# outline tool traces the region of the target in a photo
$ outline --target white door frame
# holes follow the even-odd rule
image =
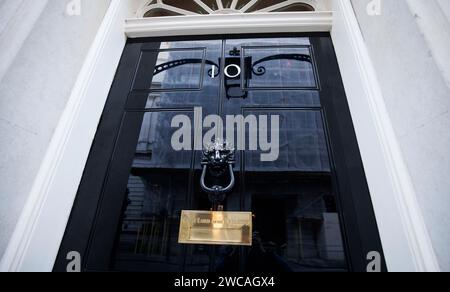
[[[187,16],[170,18],[130,19],[124,23],[132,8],[129,0],[113,0],[85,62],[50,145],[25,207],[0,265],[0,271],[51,271],[58,253],[94,137],[127,37],[233,33],[304,32],[331,31],[359,144],[388,268],[391,271],[439,271],[437,260],[417,202],[415,192],[390,120],[376,74],[354,13],[350,0],[333,0],[333,12],[196,16]]]

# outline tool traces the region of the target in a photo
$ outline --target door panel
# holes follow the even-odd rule
[[[136,77],[133,86],[133,90],[151,90],[152,92],[159,91],[191,91],[202,90],[206,87],[213,86],[217,87],[218,79],[209,78],[211,74],[209,70],[214,67],[219,71],[219,59],[222,48],[222,41],[193,41],[191,42],[162,42],[158,49],[154,49],[152,45],[143,45],[141,53],[141,60],[137,70]],[[152,63],[156,54],[157,58],[156,64]],[[149,74],[149,69],[153,69],[153,74]]]
[[[223,39],[183,40],[146,39],[130,41],[126,48],[97,134],[54,270],[65,270],[67,252],[76,250],[82,254],[83,269],[87,271],[161,271],[173,272],[244,271],[250,272],[364,271],[368,251],[382,251],[363,168],[331,40],[327,33],[307,36],[234,38]],[[200,186],[202,152],[195,149],[193,139],[188,141],[189,149],[175,151],[171,146],[173,135],[178,128],[174,116],[184,115],[192,124],[190,138],[195,138],[196,128],[203,126],[197,111],[200,107],[203,117],[217,114],[225,120],[227,115],[256,115],[256,129],[265,123],[271,128],[274,116],[278,117],[280,129],[262,136],[249,127],[245,127],[246,150],[237,151],[234,170],[236,184],[224,203],[225,211],[251,211],[254,215],[253,247],[190,245],[177,244],[181,210],[210,210],[212,205]],[[260,146],[263,137],[268,144],[279,138],[279,147],[251,149],[248,139],[256,134]],[[261,159],[271,151],[279,154],[273,162]],[[205,134],[209,129],[204,127],[201,133]]]
[[[246,156],[244,172],[252,171],[314,173],[320,173],[325,172],[329,173],[331,169],[329,159],[327,145],[324,128],[322,114],[320,110],[308,109],[252,109],[246,108],[243,112],[244,116],[251,115],[261,116],[268,115],[278,115],[280,120],[279,141],[279,152],[278,159],[269,163],[261,161],[261,156],[270,151],[263,151],[259,150],[242,152]],[[269,131],[268,140],[273,140]],[[247,139],[249,136],[247,128]]]
[[[177,114],[182,113],[193,119],[193,112],[169,111],[145,112],[142,118],[142,113],[128,113],[126,119],[141,119],[142,123],[136,150],[126,190],[125,210],[122,215],[117,249],[114,264],[114,270],[127,271],[135,269],[134,265],[145,259],[145,270],[150,271],[179,271],[182,263],[180,259],[183,251],[181,247],[176,243],[178,239],[178,228],[181,210],[186,208],[190,194],[191,180],[195,156],[193,151],[174,151],[170,146],[171,134],[169,130],[172,118]]]
[[[344,271],[348,269],[341,227],[341,219],[337,210],[336,193],[332,179],[332,170],[322,113],[320,109],[278,109],[272,108],[263,110],[259,109],[249,109],[244,112],[260,115],[269,113],[279,115],[280,119],[280,152],[278,160],[271,163],[265,163],[260,160],[261,151],[242,152],[244,162],[242,168],[245,209],[253,212],[255,219],[255,245],[251,248],[246,248],[246,270],[256,272],[269,271],[274,272],[293,271]]]
[[[255,234],[253,247],[244,249],[243,270],[256,272],[267,271],[273,272],[294,271],[346,271],[350,269],[344,238],[344,231],[341,227],[343,221],[337,206],[338,189],[333,178],[334,172],[324,114],[324,107],[313,46],[309,38],[297,38],[291,39],[274,38],[270,39],[247,39],[227,40],[226,52],[231,55],[242,54],[240,64],[249,68],[244,69],[245,75],[239,80],[242,98],[238,99],[228,98],[223,100],[223,114],[241,113],[245,116],[252,114],[257,116],[266,115],[278,115],[280,119],[280,138],[279,158],[271,163],[261,161],[261,151],[245,151],[238,154],[238,162],[243,156],[240,171],[242,177],[241,194],[244,210],[252,211],[255,217]],[[246,138],[250,138],[247,129]]]

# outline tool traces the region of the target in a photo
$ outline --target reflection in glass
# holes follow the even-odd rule
[[[138,76],[133,89],[140,90],[164,91],[183,90],[202,90],[204,86],[210,86],[219,80],[219,78],[211,78],[211,70],[214,66],[215,71],[218,72],[219,60],[222,41],[213,40],[215,41],[170,42],[162,42],[160,46],[159,50],[144,50],[142,54],[137,76]],[[154,59],[155,52],[157,55],[156,65]]]
[[[162,112],[144,113],[141,130],[127,188],[127,198],[118,240],[115,262],[115,270],[122,271],[181,271],[182,248],[177,241],[181,210],[186,209],[190,173],[193,156],[191,151],[175,152],[170,146],[171,133],[170,122],[176,113]],[[142,115],[142,113],[129,113],[126,115]],[[184,113],[191,117],[191,113]]]
[[[201,87],[203,65],[204,59],[204,51],[195,49],[191,50],[163,50],[159,52],[151,89],[196,89]]]
[[[320,107],[320,97],[318,91],[309,90],[285,90],[287,91],[279,90],[268,90],[266,91],[249,91],[247,99],[243,103],[248,106],[268,106],[275,105],[279,107]],[[230,104],[229,106],[237,110],[239,105]],[[237,103],[234,100],[233,103]]]
[[[272,149],[272,151],[278,150],[279,156],[277,160],[269,163],[265,162],[261,162],[261,154],[270,152],[268,151],[246,151],[244,154],[246,158],[246,171],[283,172],[303,172],[322,173],[331,171],[323,121],[321,112],[317,110],[278,110],[274,109],[269,111],[257,110],[251,110],[245,111],[245,115],[252,114],[258,116],[269,115],[278,115],[280,120],[279,141],[279,149]],[[268,141],[272,141],[272,134],[277,134],[268,130]],[[250,133],[247,133],[246,138],[248,142]]]
[[[337,211],[335,193],[332,186],[331,169],[321,112],[317,110],[271,110],[270,114],[280,115],[280,158],[272,163],[262,163],[259,158],[260,151],[245,152],[245,173],[245,207],[255,215],[254,227],[254,244],[252,248],[246,248],[246,271],[254,272],[346,271],[347,267],[339,216]],[[265,111],[250,111],[254,115],[269,114]]]
[[[261,88],[314,88],[316,85],[313,62],[309,47],[259,47],[247,47],[243,49],[244,58],[251,56],[253,60],[251,70],[247,68],[244,70],[248,76],[245,76],[246,88],[252,89]]]
[[[242,69],[242,74],[237,78],[225,78],[225,89],[227,98],[247,99],[251,96],[254,90],[261,90],[263,94],[272,93],[276,96],[285,93],[289,90],[298,90],[297,96],[304,95],[305,91],[299,90],[311,89],[310,93],[318,89],[318,84],[314,67],[313,57],[311,53],[309,38],[274,38],[272,39],[259,39],[227,40],[225,48],[226,65],[232,64],[239,65]],[[312,93],[318,95],[318,91]],[[279,104],[274,101],[273,104]],[[259,96],[255,94],[252,96]]]
[[[331,180],[330,175],[318,175],[286,174],[260,173],[256,172],[247,174],[247,184],[246,193],[251,199],[251,209],[255,216],[254,227],[254,243],[252,248],[246,248],[246,271],[251,272],[291,272],[314,271],[347,271],[347,266],[340,226],[340,221],[336,206],[335,197],[331,187]]]

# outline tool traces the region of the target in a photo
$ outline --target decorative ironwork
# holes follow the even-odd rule
[[[270,61],[279,60],[293,60],[301,62],[307,62],[312,64],[312,58],[310,55],[302,54],[280,54],[267,57],[252,63],[252,57],[244,57],[244,64],[241,64],[240,49],[235,48],[228,53],[233,57],[228,57],[226,60],[226,65],[234,64],[241,67],[244,66],[244,84],[248,84],[248,80],[252,79],[253,75],[258,76],[262,76],[268,72],[265,66],[257,66]],[[181,59],[157,65],[154,70],[154,76],[168,70],[185,65],[192,64],[203,64],[215,67],[209,69],[208,72],[209,77],[214,78],[218,77],[221,73],[221,69],[219,65],[211,60],[195,59]],[[226,94],[228,99],[237,98],[245,99],[249,96],[247,90],[243,90],[243,95],[235,96],[230,93],[232,89],[241,88],[241,82],[240,84],[241,77],[230,78],[226,76],[225,79],[225,86]],[[232,84],[232,80],[239,81],[237,84]],[[218,63],[221,63],[220,58]]]
[[[138,17],[152,17],[169,16],[192,15],[225,14],[267,13],[274,12],[306,11],[325,10],[324,3],[322,0],[238,0],[182,0],[149,0],[138,12]]]
[[[302,62],[307,62],[312,64],[312,60],[311,56],[302,54],[281,54],[267,57],[260,60],[252,64],[252,71],[254,75],[261,76],[266,73],[266,69],[263,65],[257,68],[255,67],[265,62],[276,60],[294,60]],[[161,64],[156,66],[154,72],[154,76],[168,70],[181,66],[189,64],[202,64],[204,59],[181,59]],[[213,66],[217,68],[216,70],[211,69],[210,68],[208,72],[210,77],[213,77],[212,74],[214,70],[214,78],[220,74],[220,69],[219,65],[214,62],[209,60],[205,60],[205,64]],[[233,53],[229,52],[234,56],[239,56],[239,53]]]
[[[263,76],[266,72],[266,68],[263,66],[256,68],[258,65],[269,61],[280,60],[294,60],[302,62],[307,62],[312,64],[312,60],[311,56],[303,54],[278,54],[280,55],[275,55],[264,58],[252,64],[252,73],[258,76]]]
[[[157,65],[154,70],[154,75],[156,75],[168,70],[185,65],[190,64],[201,64],[203,63],[203,59],[179,59],[181,60],[176,60],[169,62]],[[219,65],[211,61],[207,60],[205,60],[205,64],[208,65],[214,66],[218,69],[215,72],[214,77],[216,77],[220,74],[219,71],[220,68]],[[212,77],[213,71],[212,69],[209,69],[209,76]]]
[[[233,50],[232,50],[229,52],[230,56],[237,57],[239,57],[241,53],[241,51],[236,47],[234,47]]]

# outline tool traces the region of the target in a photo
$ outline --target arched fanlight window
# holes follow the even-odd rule
[[[140,17],[154,17],[169,16],[192,15],[223,14],[240,13],[282,12],[294,12],[315,11],[318,0],[149,0],[146,4],[138,13]]]

